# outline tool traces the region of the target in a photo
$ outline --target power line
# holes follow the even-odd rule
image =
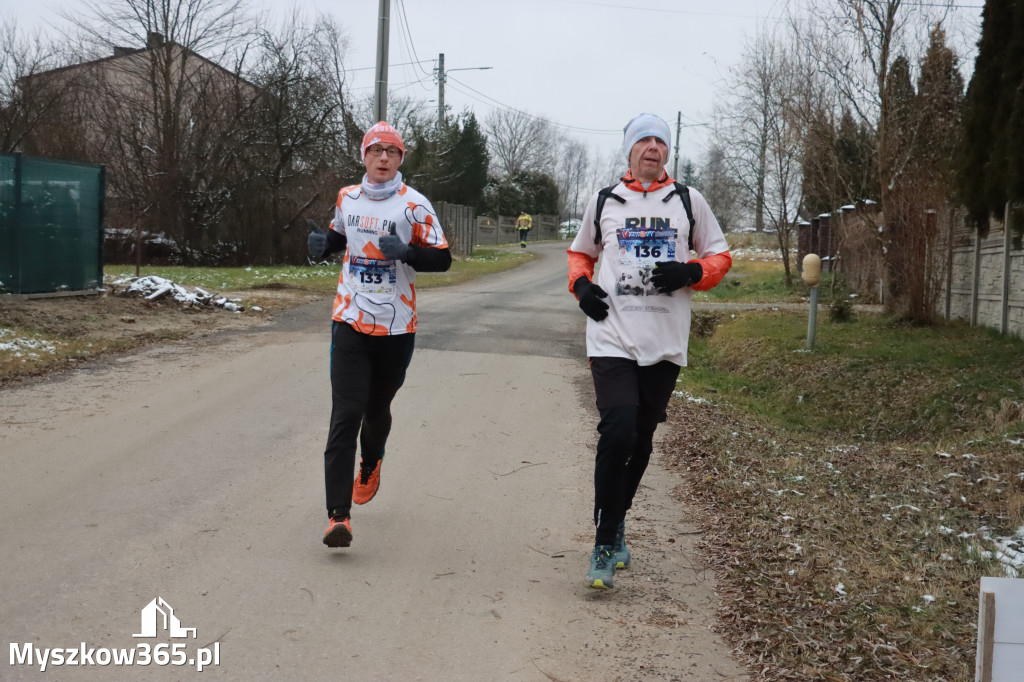
[[[412,37],[411,31],[408,20],[403,0],[396,0],[400,11],[401,25],[404,30],[404,34],[412,51],[413,58],[418,61],[415,63],[419,66],[419,60]],[[427,72],[421,67],[419,67],[424,74],[433,78],[433,74]]]
[[[719,12],[705,12],[686,10],[629,6],[605,2],[599,2],[592,0],[558,0],[565,3],[597,7],[627,10],[631,12],[641,11],[695,16],[749,18],[764,18],[759,16]],[[946,7],[954,9],[983,9],[984,5],[953,4],[938,2],[930,2],[907,0],[904,4],[925,7]]]
[[[410,64],[419,63],[433,63],[434,60],[421,60],[418,62],[411,62],[393,63],[389,63],[389,67],[405,66]],[[345,69],[346,72],[350,72],[370,70],[373,70],[377,67],[360,67],[356,68],[351,68]],[[433,75],[428,73],[428,77]]]
[[[748,17],[751,15],[745,15],[716,12],[701,12],[697,11],[659,8],[640,7],[602,2],[598,2],[591,0],[559,0],[562,2],[572,4],[628,10],[632,12],[640,11],[697,16],[722,17]]]
[[[550,119],[532,114],[500,102],[483,93],[478,91],[455,78],[451,76],[447,76],[447,81],[453,81],[480,97],[477,97],[456,87],[456,89],[475,100],[493,107],[496,105],[502,109],[515,112],[534,119],[544,121],[557,127],[583,132],[598,134],[612,134],[621,135],[622,131],[619,129],[612,130],[608,129],[598,129],[575,126],[559,123]]]
[[[393,83],[389,82],[388,87],[389,92],[401,90],[416,84],[422,83],[424,79],[422,79],[412,81],[408,81],[400,83]],[[364,90],[370,90],[376,88],[374,84],[369,86],[364,86],[352,87],[349,89],[353,92]]]
[[[492,107],[496,106],[505,110],[515,112],[528,117],[546,122],[557,127],[580,132],[605,135],[622,135],[622,129],[596,129],[560,123],[545,117],[535,115],[503,103],[463,83],[452,76],[448,76],[447,80],[455,82],[480,97],[474,95],[459,88],[454,88],[463,94],[477,101]],[[695,121],[694,123],[681,126],[685,128],[705,127],[710,124]],[[687,116],[690,121],[695,120]]]
[[[411,40],[411,35],[409,31],[407,19],[403,22],[404,11],[402,6],[400,0],[396,0],[397,10],[396,14],[399,37],[398,45],[401,52],[407,56],[410,61],[407,64],[407,72],[411,78],[415,80],[423,90],[428,91],[430,88],[423,83],[424,78],[418,74],[421,72],[429,78],[429,74],[417,63],[419,57],[415,52],[415,47]]]

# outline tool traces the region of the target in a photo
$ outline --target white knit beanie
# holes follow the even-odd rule
[[[663,119],[656,115],[648,113],[642,113],[631,120],[624,128],[623,150],[628,162],[631,149],[641,139],[652,136],[664,141],[667,147],[671,147],[670,138],[670,129],[668,125]]]

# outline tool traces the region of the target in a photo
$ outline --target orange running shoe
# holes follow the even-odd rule
[[[376,494],[380,485],[380,475],[382,462],[381,458],[372,470],[365,468],[361,459],[359,473],[354,481],[352,500],[354,504],[367,504]]]
[[[353,536],[351,526],[350,518],[347,517],[342,520],[338,520],[332,517],[323,538],[323,543],[329,547],[346,547],[350,546]]]

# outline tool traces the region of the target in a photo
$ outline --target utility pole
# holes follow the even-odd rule
[[[445,65],[444,53],[439,53],[438,58],[437,76],[438,78],[438,114],[437,129],[442,129],[446,123],[445,116],[444,91],[447,73],[454,71],[477,70],[488,70],[494,68],[489,66],[483,67],[469,67],[449,69],[446,72]]]
[[[444,53],[439,53],[438,64],[438,86],[439,90],[438,99],[438,121],[437,126],[439,130],[443,129],[445,122],[444,95],[445,75]]]
[[[376,76],[373,108],[374,122],[386,121],[387,115],[387,95],[389,44],[389,18],[390,0],[379,0],[379,15],[377,45]]]
[[[679,140],[681,132],[681,110],[677,114],[677,127],[675,144],[674,165],[673,178],[678,179],[679,144]]]

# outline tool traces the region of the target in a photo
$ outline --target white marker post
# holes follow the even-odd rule
[[[975,682],[1015,682],[1021,679],[1021,671],[1024,667],[1024,608],[1024,580],[1015,578],[981,577],[979,600],[979,616]]]
[[[802,273],[802,279],[810,288],[810,308],[807,339],[807,350],[812,349],[815,341],[815,334],[817,310],[818,286],[820,280],[821,266],[821,260],[819,256],[810,252],[803,258]]]

